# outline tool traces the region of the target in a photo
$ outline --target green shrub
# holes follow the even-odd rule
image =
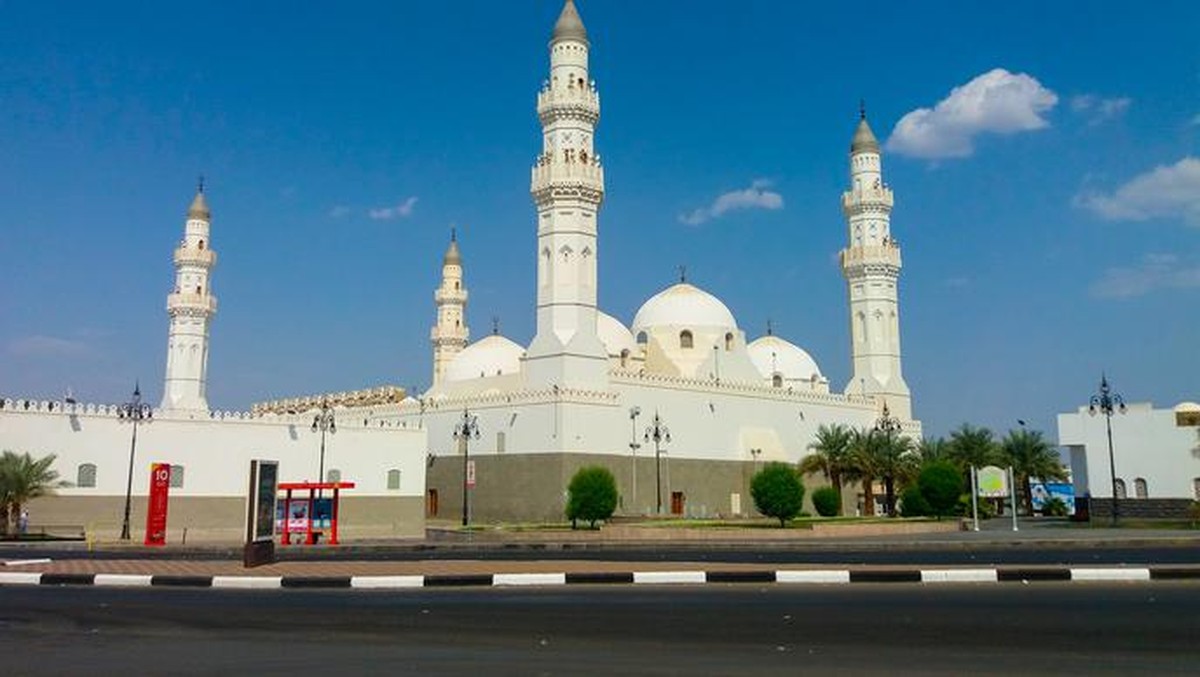
[[[931,515],[933,511],[921,492],[919,486],[914,484],[906,487],[902,493],[900,498],[901,502],[901,515],[904,517],[918,517]]]
[[[952,515],[959,500],[959,495],[961,488],[962,477],[958,469],[952,464],[948,462],[935,462],[927,465],[922,469],[918,477],[917,484],[918,489],[928,509],[927,514],[940,517]]]
[[[789,464],[773,462],[768,464],[754,476],[751,482],[751,494],[758,512],[766,516],[779,519],[781,527],[785,526],[786,522],[799,514],[803,504],[804,488],[798,474]]]
[[[1053,496],[1043,502],[1042,513],[1046,516],[1062,517],[1068,515],[1068,506],[1061,497]]]
[[[833,486],[823,486],[813,491],[812,498],[812,502],[817,513],[823,517],[829,517],[839,515],[841,504],[841,495]]]
[[[615,511],[618,501],[618,495],[615,478],[607,468],[600,466],[588,466],[577,471],[569,484],[566,517],[572,521],[572,528],[576,528],[576,520],[587,520],[593,529],[597,521],[608,519]]]

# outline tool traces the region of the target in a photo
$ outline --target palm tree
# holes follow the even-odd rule
[[[949,460],[950,456],[950,443],[941,437],[932,438],[926,437],[916,444],[915,451],[916,455],[919,461],[922,466],[941,461]]]
[[[815,452],[801,459],[799,469],[804,475],[821,474],[829,480],[836,491],[841,494],[843,477],[848,461],[851,430],[843,424],[830,425],[822,424],[817,429],[815,441],[807,446]]]
[[[971,467],[979,468],[993,464],[998,460],[999,448],[991,430],[984,427],[975,427],[965,423],[951,433],[948,452],[949,458],[965,473]]]
[[[53,493],[54,489],[67,486],[68,482],[60,481],[58,473],[51,468],[56,458],[54,454],[35,460],[27,453],[18,455],[10,451],[4,451],[0,458],[0,504],[6,513],[3,522],[3,531],[5,535],[13,534],[13,522],[21,515],[23,505],[35,498]]]
[[[918,464],[915,453],[915,448],[911,438],[877,432],[876,452],[878,457],[878,471],[884,483],[886,511],[889,517],[896,517],[896,483],[904,485],[917,474]]]
[[[1011,467],[1022,492],[1022,504],[1028,513],[1032,513],[1031,494],[1031,478],[1036,477],[1043,480],[1060,480],[1066,478],[1066,472],[1057,453],[1049,442],[1045,440],[1041,431],[1020,430],[1010,430],[1001,445],[1003,461]]]
[[[863,488],[864,497],[863,512],[864,516],[874,516],[875,512],[874,490],[874,481],[880,477],[877,448],[879,444],[879,438],[872,429],[851,430],[847,453],[848,463],[843,472],[844,479],[859,481]]]

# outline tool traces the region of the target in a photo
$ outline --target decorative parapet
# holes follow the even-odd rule
[[[270,414],[298,414],[325,406],[348,409],[398,403],[405,399],[406,393],[403,388],[389,385],[361,390],[305,396],[275,400],[253,404],[251,410],[254,415]]]
[[[597,123],[599,118],[600,96],[598,92],[593,86],[560,88],[556,89],[546,86],[537,94],[537,110],[541,124],[545,126],[557,119],[581,119],[593,125]]]
[[[167,298],[167,309],[171,312],[197,312],[213,314],[217,312],[217,300],[215,296],[210,294],[180,293],[170,293]]]
[[[901,255],[899,246],[893,242],[882,245],[870,245],[850,247],[842,250],[840,254],[840,260],[843,268],[850,268],[870,264],[885,264],[901,268]]]
[[[614,382],[678,390],[701,391],[717,394],[743,394],[756,397],[765,397],[778,400],[844,406],[849,405],[864,409],[873,409],[877,407],[876,400],[873,396],[869,396],[800,390],[790,387],[776,387],[764,382],[727,381],[705,380],[619,369],[612,369],[610,375]]]
[[[188,247],[177,247],[174,252],[174,262],[176,265],[185,264],[190,264],[208,267],[212,267],[215,265],[217,256],[215,251],[210,249],[200,249]]]
[[[399,414],[413,414],[422,412],[451,410],[467,408],[485,408],[509,406],[515,404],[535,404],[566,403],[617,406],[619,402],[619,394],[615,392],[554,387],[548,389],[524,390],[509,392],[489,392],[469,395],[437,396],[418,399],[408,399],[399,405]]]
[[[848,214],[880,210],[890,210],[894,205],[893,191],[885,185],[880,185],[844,192],[842,198],[843,211]]]
[[[598,158],[592,158],[585,162],[568,162],[550,161],[544,155],[531,170],[531,191],[535,199],[539,204],[553,197],[564,196],[576,196],[598,201],[602,198],[604,189],[604,172]]]

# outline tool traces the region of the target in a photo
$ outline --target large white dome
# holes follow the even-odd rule
[[[443,376],[446,381],[461,381],[507,374],[517,373],[520,368],[520,360],[525,351],[521,346],[503,336],[491,335],[470,345],[460,352],[447,366]]]
[[[730,310],[716,297],[688,283],[678,283],[652,297],[642,305],[635,317],[632,328],[633,334],[659,326],[719,328],[725,330],[732,330],[738,327]]]
[[[597,311],[597,332],[609,355],[614,356],[621,355],[623,351],[628,350],[632,355],[636,350],[636,344],[632,333],[617,319],[601,311]]]
[[[751,360],[764,378],[771,379],[778,373],[784,380],[802,380],[807,381],[821,376],[818,366],[811,356],[801,348],[774,335],[767,335],[754,340],[747,347]]]

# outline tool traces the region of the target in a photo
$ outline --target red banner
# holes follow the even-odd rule
[[[150,546],[162,546],[166,544],[166,531],[171,465],[163,463],[155,463],[151,465],[149,498],[144,545]]]

